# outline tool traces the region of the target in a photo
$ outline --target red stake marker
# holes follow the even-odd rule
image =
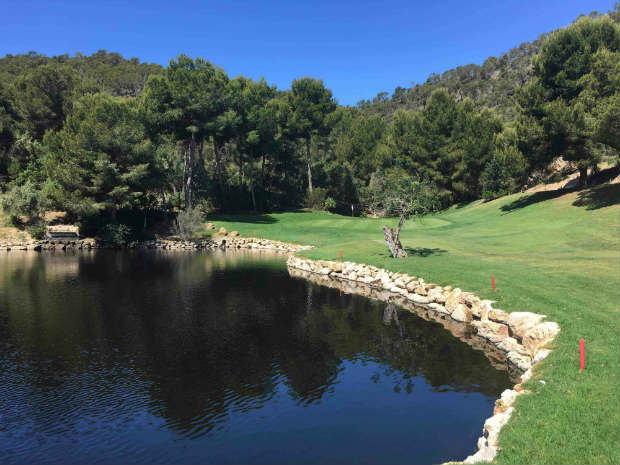
[[[585,368],[585,342],[583,338],[581,338],[580,341],[580,372],[584,370]]]
[[[492,288],[494,291],[495,289],[495,281],[493,276],[491,276]]]
[[[322,247],[322,242],[320,242],[320,247]]]
[[[339,295],[342,296],[342,287],[340,287],[339,291]]]
[[[340,250],[340,259],[344,258],[343,257],[342,250]]]

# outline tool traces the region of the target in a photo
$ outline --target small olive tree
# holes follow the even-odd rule
[[[411,217],[420,218],[425,215],[439,210],[441,205],[437,189],[428,179],[421,180],[417,177],[395,173],[387,176],[381,173],[376,173],[373,177],[371,184],[373,191],[373,210],[382,211],[385,216],[398,216],[400,220],[395,230],[384,225],[383,228],[385,241],[394,258],[403,258],[408,256],[399,239],[400,232],[405,220]]]

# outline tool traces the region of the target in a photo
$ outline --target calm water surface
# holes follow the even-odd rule
[[[495,370],[484,357],[437,325],[383,303],[348,295],[288,276],[283,257],[253,253],[182,253],[100,251],[70,254],[4,253],[0,255],[0,463],[434,463],[464,458],[473,451],[485,418],[491,415],[494,399],[511,384],[506,373]]]

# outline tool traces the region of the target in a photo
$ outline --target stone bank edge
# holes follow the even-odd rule
[[[465,459],[463,463],[490,462],[495,458],[499,449],[499,431],[509,420],[514,410],[512,406],[518,396],[528,392],[520,385],[532,377],[532,366],[547,357],[551,351],[547,347],[561,330],[556,322],[542,322],[546,316],[528,312],[515,312],[509,313],[493,308],[491,300],[483,300],[471,293],[449,286],[442,287],[436,284],[427,283],[421,278],[401,273],[392,272],[372,266],[350,262],[313,260],[290,255],[287,261],[287,267],[333,279],[345,280],[358,283],[401,296],[415,305],[434,311],[438,316],[449,317],[454,320],[471,326],[478,336],[484,339],[504,354],[507,361],[520,373],[519,382],[511,389],[505,390],[495,404],[494,415],[486,420],[483,429],[483,436],[478,439],[478,451]],[[382,294],[375,294],[381,300],[389,298]]]
[[[312,246],[306,246],[259,238],[247,238],[230,235],[211,239],[186,241],[170,239],[158,239],[131,243],[123,247],[131,249],[153,249],[186,251],[193,250],[209,250],[230,248],[237,249],[245,249],[268,250],[292,253],[313,248]],[[90,238],[84,239],[53,239],[26,241],[12,241],[0,242],[0,251],[24,251],[89,250],[111,248],[118,248],[117,246]]]

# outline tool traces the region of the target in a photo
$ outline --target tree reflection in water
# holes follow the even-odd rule
[[[109,428],[108,435],[147,412],[151,419],[143,427],[149,429],[161,420],[166,428],[188,439],[203,437],[215,429],[227,429],[227,422],[238,414],[271,408],[286,395],[300,408],[308,408],[331,399],[346,367],[373,365],[370,383],[389,383],[394,393],[413,394],[416,381],[427,383],[431,391],[475,392],[494,399],[509,383],[507,375],[494,369],[483,355],[451,336],[444,328],[395,307],[352,295],[339,296],[338,291],[289,277],[282,257],[245,253],[186,254],[102,251],[69,255],[8,254],[0,258],[0,347],[2,408],[23,420],[3,426],[26,435],[25,431],[46,431],[52,425],[70,436],[80,435],[86,417]]]

